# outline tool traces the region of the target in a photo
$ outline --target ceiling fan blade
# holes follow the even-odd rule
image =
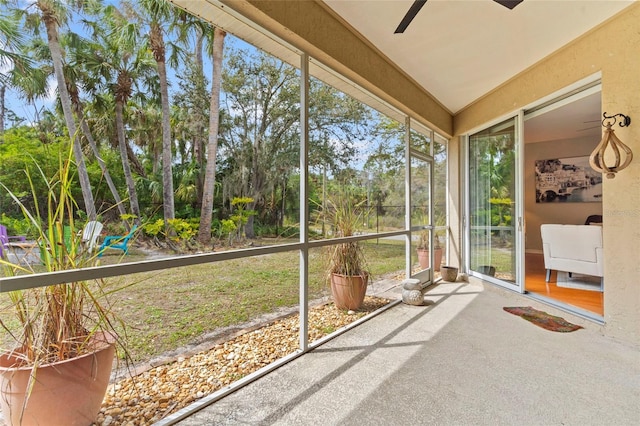
[[[514,8],[524,0],[493,0],[496,2],[512,10]]]
[[[415,0],[414,2],[398,26],[394,32],[395,33],[403,33],[419,11],[423,7],[427,0]]]

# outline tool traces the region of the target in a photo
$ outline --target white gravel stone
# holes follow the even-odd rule
[[[299,333],[298,315],[294,315],[268,324],[261,328],[240,335],[209,350],[189,357],[179,356],[174,363],[151,368],[138,376],[125,378],[112,385],[104,400],[101,412],[105,414],[102,422],[96,422],[97,426],[149,425],[186,406],[195,400],[210,394],[298,349]],[[338,311],[333,304],[323,305],[309,311],[309,341],[313,342],[371,312],[390,302],[380,298],[366,297],[363,307],[358,311]]]

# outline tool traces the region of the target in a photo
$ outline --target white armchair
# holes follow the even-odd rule
[[[543,245],[544,262],[546,271],[546,281],[549,282],[552,270],[576,273],[601,277],[601,285],[602,287],[603,267],[603,249],[602,226],[576,225],[542,224],[541,233]]]

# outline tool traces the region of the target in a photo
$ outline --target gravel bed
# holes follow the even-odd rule
[[[146,425],[151,424],[261,368],[299,349],[298,315],[294,314],[232,338],[216,345],[210,349],[190,356],[179,356],[175,361],[146,369],[142,373],[115,381],[110,386],[95,424],[103,426],[126,425]],[[323,305],[309,310],[309,341],[313,342],[389,303],[387,299],[367,296],[361,310],[347,312],[336,309],[332,303]]]

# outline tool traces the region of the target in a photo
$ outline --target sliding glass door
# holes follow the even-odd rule
[[[411,183],[410,187],[411,205],[411,213],[412,247],[411,251],[412,259],[412,277],[423,281],[434,280],[434,272],[439,271],[442,260],[442,248],[436,243],[433,222],[433,204],[432,200],[433,188],[433,162],[430,157],[412,152],[410,160]],[[434,250],[437,245],[438,250]]]
[[[518,151],[519,117],[515,117],[468,136],[468,195],[467,260],[471,274],[522,292],[522,225],[520,194],[521,181]]]

